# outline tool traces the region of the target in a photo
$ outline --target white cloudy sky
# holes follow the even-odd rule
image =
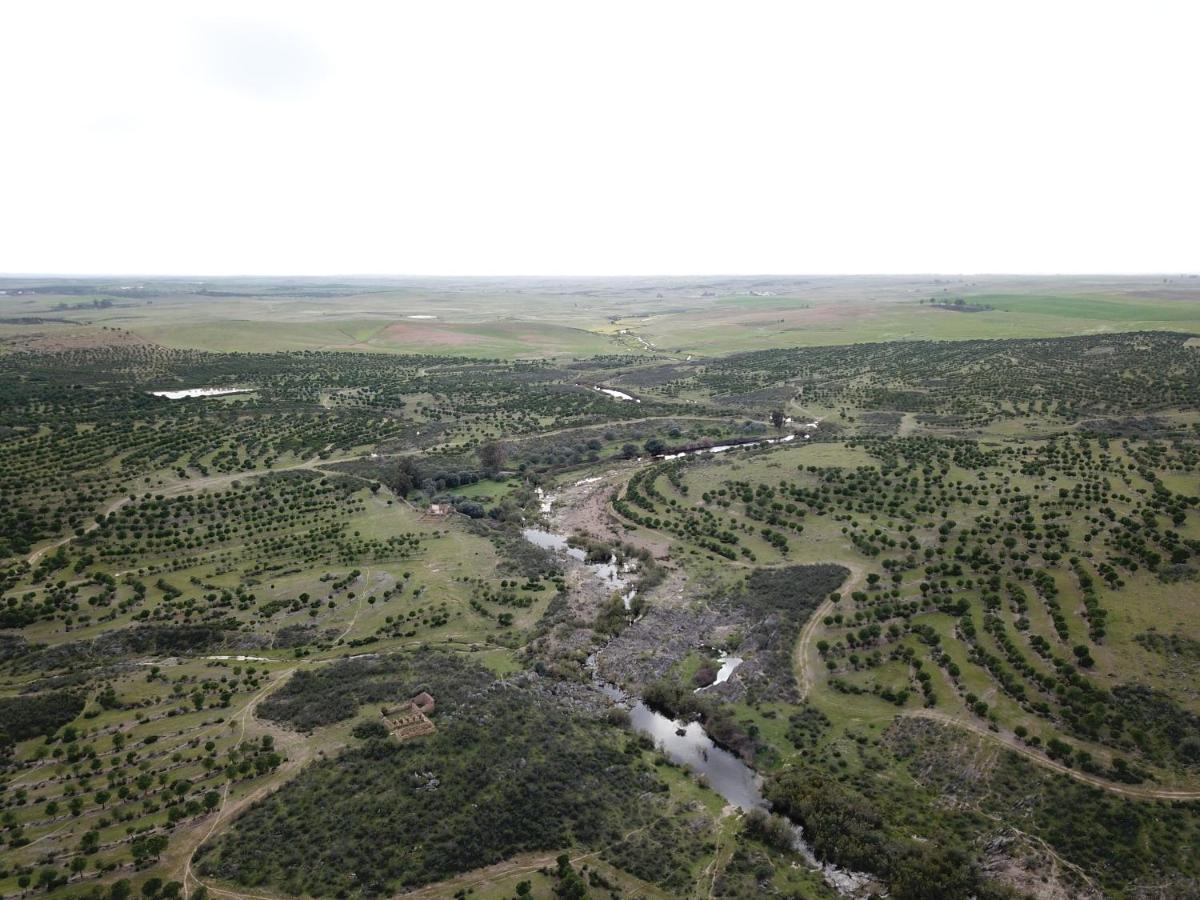
[[[1200,268],[1199,4],[1192,2],[896,2],[706,2],[702,0],[266,3],[15,0],[0,7],[0,271],[45,273],[546,274],[1098,271],[1188,271]]]

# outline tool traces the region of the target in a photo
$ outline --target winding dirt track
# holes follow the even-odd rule
[[[488,867],[470,872],[402,894],[406,898],[415,898],[444,895],[449,887],[471,890],[489,885],[498,878],[534,872],[543,867],[553,865],[560,854],[523,854]],[[570,856],[570,861],[572,865],[597,857],[610,847],[619,845],[633,836],[655,825],[659,819],[626,832],[621,838],[606,847]]]
[[[900,714],[915,719],[927,719],[969,731],[993,743],[1001,744],[1040,766],[1103,790],[1142,800],[1200,800],[1200,791],[1181,790],[1135,785],[1123,785],[1066,766],[1027,746],[1014,734],[993,731],[973,721],[935,709],[907,709]],[[800,701],[807,699],[816,679],[812,666],[812,642],[822,621],[833,609],[833,602],[826,600],[812,612],[796,644],[796,679],[799,685]],[[853,575],[842,590],[844,594],[856,589],[863,576],[863,570],[854,565]]]
[[[1013,734],[995,732],[973,721],[938,710],[928,709],[913,709],[899,713],[899,715],[930,720],[967,730],[985,739],[1018,753],[1040,766],[1094,787],[1127,797],[1146,800],[1187,801],[1200,800],[1200,790],[1167,789],[1117,783],[1066,766],[1027,746]],[[814,612],[805,626],[798,641],[794,657],[799,694],[802,701],[806,699],[816,681],[812,664],[814,638],[823,620],[833,609],[833,603],[826,600]],[[864,576],[863,570],[855,565],[853,575],[841,592],[845,594],[856,589]]]
[[[993,743],[1001,744],[1042,767],[1109,792],[1144,800],[1200,800],[1200,791],[1121,784],[1066,766],[1027,746],[1014,734],[993,731],[969,719],[943,712],[939,709],[908,709],[899,714],[915,719],[926,719],[965,729]],[[814,610],[800,633],[793,659],[800,700],[805,701],[816,682],[814,667],[814,639],[824,619],[833,609],[833,601],[826,600]],[[851,576],[841,589],[841,594],[845,596],[858,589],[865,576],[865,570],[859,565],[842,562],[851,572]]]
[[[907,710],[899,715],[925,719],[964,729],[1022,755],[1039,765],[1094,787],[1134,799],[1176,801],[1191,801],[1200,800],[1200,790],[1163,789],[1116,783],[1063,765],[1026,746],[1014,735],[993,731],[979,724],[938,710],[928,709]]]
[[[797,679],[799,696],[801,703],[806,699],[815,681],[811,665],[811,657],[814,637],[824,618],[832,612],[834,607],[833,601],[827,598],[812,613],[802,630],[794,652],[793,661]],[[843,597],[858,589],[865,578],[865,570],[859,564],[839,562],[851,571],[850,577],[839,590]]]
[[[284,778],[259,787],[231,803],[229,799],[229,782],[224,785],[220,804],[207,831],[192,842],[183,861],[183,891],[185,896],[190,896],[192,883],[198,887],[204,884],[192,870],[192,864],[196,851],[213,836],[219,825],[227,821],[249,805],[275,790],[288,779]],[[251,700],[237,717],[240,726],[238,743],[245,741],[247,721],[259,703],[266,697],[287,682],[297,667],[293,668],[281,671],[276,679],[257,694]],[[312,757],[305,741],[299,741],[299,750],[294,756],[290,753],[281,769],[285,771],[289,769],[299,770]],[[229,894],[228,892],[208,887],[211,893]],[[231,896],[252,896],[231,893]]]
[[[370,583],[370,568],[368,565],[362,577],[364,586],[359,596],[355,611],[350,621],[343,632],[334,641],[335,644],[340,643],[346,639],[353,629],[361,612],[366,599]]]
[[[992,731],[986,727],[964,717],[932,709],[903,710],[899,715],[930,720],[967,730],[983,738],[1020,754],[1037,765],[1094,787],[1127,797],[1146,800],[1187,801],[1200,800],[1200,790],[1158,788],[1118,783],[1068,767],[1027,746],[1013,734]],[[833,603],[827,599],[812,614],[802,631],[793,656],[800,700],[806,700],[817,679],[814,669],[814,639],[826,616],[833,611]],[[844,597],[859,588],[865,577],[865,570],[859,565],[842,561],[852,572],[851,578],[840,589]]]

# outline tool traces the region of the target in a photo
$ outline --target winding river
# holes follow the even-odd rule
[[[598,672],[597,659],[602,649],[588,657],[587,665],[592,674],[593,683],[617,704],[628,710],[632,728],[652,739],[670,760],[703,775],[709,787],[732,805],[744,811],[771,808],[762,794],[762,777],[738,756],[717,745],[698,722],[681,723],[651,709],[641,699],[602,679]],[[566,536],[540,528],[523,529],[524,538],[542,548],[564,553],[582,564],[607,586],[621,591],[627,610],[635,593],[629,568],[620,566],[615,557],[604,563],[587,563],[585,551],[570,546]],[[794,826],[795,848],[812,868],[820,870],[826,882],[841,894],[852,897],[874,881],[870,875],[848,871],[817,860],[798,826]],[[714,684],[726,680],[742,659],[721,654],[722,667]],[[554,498],[541,493],[541,512],[549,514]]]

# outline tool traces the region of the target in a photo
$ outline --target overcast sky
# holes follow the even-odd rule
[[[21,0],[0,4],[0,272],[191,274],[611,274],[913,272],[1178,272],[1200,270],[1200,70],[1197,65],[1200,4],[1193,2],[782,2],[521,2],[155,2]]]

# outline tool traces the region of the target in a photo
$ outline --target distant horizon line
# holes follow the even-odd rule
[[[525,274],[381,273],[324,273],[320,274],[254,273],[215,274],[195,273],[95,272],[0,272],[0,279],[70,279],[101,278],[207,280],[250,278],[267,279],[496,279],[566,279],[743,278],[845,278],[860,277],[903,278],[1070,277],[1115,277],[1119,278],[1164,277],[1199,278],[1200,271],[1158,270],[1139,271],[984,271],[976,272],[924,271],[902,272],[749,272],[741,273],[719,272],[597,274],[589,273]]]

